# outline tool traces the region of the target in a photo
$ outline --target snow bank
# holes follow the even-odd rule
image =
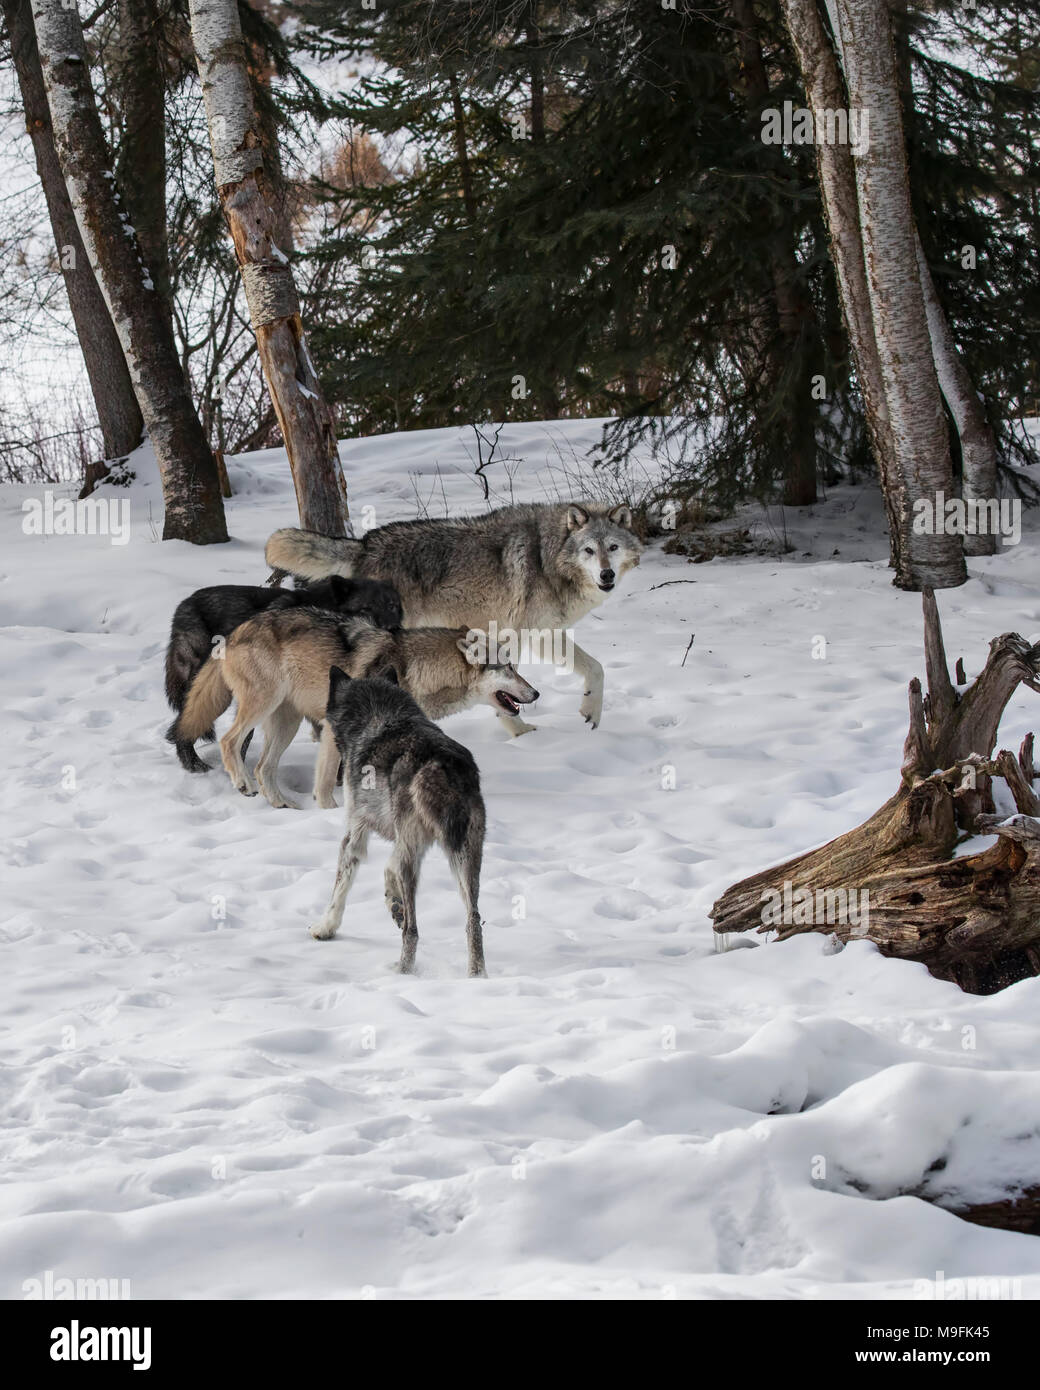
[[[854,826],[892,790],[905,728],[905,682],[922,668],[919,602],[890,588],[876,500],[868,490],[838,489],[823,506],[786,518],[792,554],[690,565],[655,548],[577,637],[606,667],[605,722],[592,733],[577,716],[578,678],[539,670],[538,732],[510,743],[483,709],[448,721],[480,763],[490,818],[482,894],[489,981],[466,980],[462,914],[444,861],[431,853],[420,890],[420,974],[396,976],[397,935],[382,903],[383,844],[360,871],[337,942],[314,943],[305,928],[328,899],[341,813],[280,811],[235,795],[223,773],[188,777],[163,741],[162,655],[175,602],[207,582],[263,582],[263,540],[295,515],[285,459],[275,451],[231,461],[230,545],[202,549],[160,541],[162,504],[148,458],[139,456],[130,541],[21,533],[23,488],[0,489],[5,542],[0,600],[6,741],[0,1067],[0,1297],[22,1298],[24,1281],[44,1276],[129,1278],[133,1297],[914,1297],[914,1280],[1004,1277],[1025,1297],[1040,1295],[1040,1242],[970,1225],[941,1208],[1006,1197],[1040,1172],[1040,979],[979,999],[856,942],[838,953],[822,936],[714,953],[707,909],[731,880]],[[358,523],[482,507],[467,430],[356,441],[342,448]],[[940,599],[949,647],[974,673],[995,633],[1040,630],[1036,531],[1014,551],[971,563],[972,582]],[[510,426],[500,444],[515,462],[489,470],[498,501],[565,494],[594,425]],[[315,748],[301,736],[283,761],[286,786],[308,799]],[[1012,747],[1037,717],[1032,695],[1019,692],[1004,723]]]

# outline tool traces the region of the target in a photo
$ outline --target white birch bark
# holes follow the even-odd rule
[[[346,490],[339,459],[334,424],[307,347],[294,279],[285,249],[277,244],[278,200],[263,167],[262,132],[255,105],[236,0],[189,0],[191,27],[211,143],[216,184],[236,253],[262,367],[285,444],[296,491],[301,525],[328,535],[343,536],[347,525]]]
[[[957,429],[962,452],[962,498],[971,501],[988,501],[997,497],[997,446],[983,408],[966,367],[958,351],[919,238],[915,235],[918,264],[933,355],[941,391]],[[997,548],[996,534],[991,532],[964,536],[965,553],[972,556],[994,554]]]
[[[861,392],[872,449],[879,472],[889,526],[891,562],[898,583],[906,587],[911,583],[910,556],[910,511],[906,488],[896,463],[884,384],[877,350],[863,250],[852,152],[847,145],[818,142],[815,147],[818,179],[840,299],[856,377]],[[845,108],[846,99],[840,72],[831,43],[814,0],[782,0],[784,16],[793,44],[816,129],[824,129],[824,112]]]
[[[952,496],[954,489],[947,433],[919,275],[891,24],[884,0],[836,0],[850,106],[869,115],[869,140],[859,144],[853,155],[863,248],[875,335],[896,461],[911,507],[920,500],[935,508],[938,495]],[[962,539],[933,525],[926,531],[910,530],[910,587],[951,588],[966,581]]]
[[[33,19],[57,155],[82,240],[122,346],[134,390],[159,466],[165,503],[164,538],[209,543],[228,540],[216,464],[189,395],[170,326],[143,261],[133,227],[120,204],[91,80],[79,11],[60,0],[32,0]]]

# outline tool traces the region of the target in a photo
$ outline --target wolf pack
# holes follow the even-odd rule
[[[477,765],[470,751],[435,722],[480,703],[489,704],[511,738],[533,729],[521,715],[540,695],[486,634],[565,633],[613,592],[626,572],[639,563],[641,548],[629,506],[582,502],[511,505],[476,516],[394,522],[353,538],[332,537],[291,527],[273,533],[265,550],[271,574],[264,586],[222,585],[200,589],[176,606],[166,658],[166,695],[177,715],[166,734],[186,772],[207,772],[195,744],[215,740],[214,721],[235,703],[234,719],[220,741],[221,760],[234,787],[247,797],[262,793],[273,807],[298,809],[279,783],[279,762],[305,719],[318,743],[313,796],[321,808],[334,807],[336,784],[343,783],[346,817],[331,900],[310,934],[319,940],[332,939],[341,924],[346,898],[373,833],[394,843],[384,880],[386,905],[402,936],[399,970],[413,971],[418,937],[415,902],[420,863],[433,843],[442,847],[465,907],[469,975],[486,975],[478,897],[486,818]],[[604,686],[602,665],[570,639],[546,648],[558,662],[563,653],[584,682],[579,714],[595,729],[602,716]],[[251,773],[244,757],[257,725],[264,735],[261,753]]]

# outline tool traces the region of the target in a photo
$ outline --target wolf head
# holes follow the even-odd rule
[[[627,505],[617,506],[599,516],[580,504],[571,504],[566,515],[567,534],[560,559],[584,589],[592,589],[604,595],[610,593],[625,572],[639,563],[642,546],[632,530],[632,511]]]
[[[488,660],[489,654],[478,633],[475,639],[471,632],[465,632],[457,639],[457,646],[465,660],[467,670],[466,681],[478,701],[481,697],[492,707],[512,715],[518,715],[522,705],[532,703],[539,698],[540,692],[522,678],[513,664]]]
[[[378,628],[392,631],[401,627],[403,617],[401,601],[396,589],[390,584],[377,580],[347,578],[334,575],[302,591],[308,605],[328,608],[342,615],[368,618]]]
[[[419,706],[398,684],[395,671],[380,672],[376,678],[353,679],[337,665],[330,666],[326,716],[340,750],[346,752],[366,731],[371,733],[374,719],[383,719],[403,712],[423,716]]]

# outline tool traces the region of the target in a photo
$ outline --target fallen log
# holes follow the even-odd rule
[[[957,688],[950,680],[937,607],[932,590],[923,590],[927,695],[916,678],[909,682],[909,731],[904,745],[900,784],[890,799],[862,825],[816,849],[758,873],[730,887],[714,905],[711,916],[715,933],[776,932],[780,941],[804,931],[825,932],[842,940],[870,938],[885,955],[921,961],[935,976],[957,982],[966,992],[988,994],[1040,972],[1040,818],[1040,798],[1033,789],[1033,735],[1026,737],[1017,758],[1007,749],[993,755],[1003,710],[1020,683],[1039,693],[1040,649],[1013,632],[994,638],[984,670],[966,689],[960,662]],[[992,791],[995,778],[1005,782],[1019,812],[1010,818],[996,814]],[[997,843],[979,853],[953,856],[958,844],[975,835],[997,835]]]

